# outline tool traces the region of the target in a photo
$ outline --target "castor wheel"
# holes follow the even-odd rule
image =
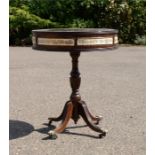
[[[94,116],[96,117],[96,121],[95,124],[98,125],[99,123],[99,121],[101,121],[103,117],[99,115],[100,116]]]
[[[105,132],[101,134],[99,134],[99,138],[102,138],[106,136],[106,132]]]
[[[51,130],[48,132],[49,138],[53,139],[57,139],[57,136],[55,131]]]
[[[105,137],[108,132],[108,130],[104,130],[103,133],[99,134],[99,138]]]

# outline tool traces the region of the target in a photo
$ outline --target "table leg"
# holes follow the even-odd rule
[[[51,138],[56,139],[54,138],[58,138],[57,137],[56,133],[60,133],[64,131],[68,123],[72,116],[73,109],[73,105],[72,102],[68,102],[66,106],[67,112],[65,116],[64,116],[62,121],[60,125],[53,130],[49,131],[48,135],[49,134],[50,137],[51,135]]]
[[[65,105],[61,114],[57,117],[52,117],[48,118],[49,122],[48,125],[51,125],[52,121],[62,121],[60,120],[64,119],[65,115],[66,117],[67,110],[67,106],[68,102],[69,102],[71,101],[67,101]]]
[[[93,130],[100,133],[99,137],[101,138],[106,135],[107,131],[104,131],[98,127],[98,126],[93,123],[92,122],[90,119],[91,118],[90,115],[88,111],[88,109],[85,103],[83,102],[82,101],[79,105],[79,113],[82,117],[88,126]]]
[[[100,123],[98,122],[102,120],[102,116],[98,115],[95,116],[91,114],[85,102],[84,101],[80,101],[80,103],[84,105],[85,109],[85,111],[87,114],[87,116],[91,118],[91,121],[95,122],[93,123],[97,125],[98,124]]]

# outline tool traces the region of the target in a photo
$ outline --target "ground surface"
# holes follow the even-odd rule
[[[97,138],[98,134],[87,127],[83,127],[85,124],[81,118],[76,126],[74,125],[72,119],[68,126],[69,133],[59,134],[57,140],[43,140],[47,135],[46,133],[51,129],[42,124],[47,122],[47,118],[53,116],[58,116],[62,110],[65,103],[69,98],[71,92],[68,78],[71,68],[70,58],[68,53],[35,51],[28,47],[10,47],[10,132],[10,155],[145,155],[145,47],[129,47],[121,47],[114,51],[102,52],[95,52],[81,53],[79,66],[81,74],[82,80],[80,91],[82,98],[87,104],[90,110],[94,114],[103,115],[103,120],[99,126],[108,129],[109,131],[106,137],[102,139]]]

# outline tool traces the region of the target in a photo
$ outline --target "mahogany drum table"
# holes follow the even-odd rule
[[[56,134],[64,131],[70,119],[72,118],[76,124],[78,120],[81,116],[88,126],[89,127],[93,130],[99,133],[99,137],[102,138],[101,137],[105,136],[107,131],[101,129],[97,126],[102,117],[100,116],[95,116],[90,113],[86,104],[81,98],[79,91],[80,83],[81,82],[80,73],[78,67],[78,59],[80,55],[80,52],[87,51],[95,51],[99,50],[101,51],[109,49],[114,49],[118,47],[118,31],[114,29],[96,28],[82,28],[77,29],[69,28],[55,28],[53,29],[46,29],[32,30],[32,35],[33,49],[39,50],[50,51],[56,51],[58,52],[63,51],[67,51],[69,52],[72,59],[72,69],[70,75],[71,75],[70,79],[70,83],[72,91],[69,102],[67,101],[62,112],[58,117],[53,117],[49,118],[48,117],[49,121],[48,125],[50,126],[53,120],[54,121],[61,121],[60,125],[53,130],[50,131],[49,134],[52,138],[57,138]]]

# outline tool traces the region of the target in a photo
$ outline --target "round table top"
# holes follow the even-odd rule
[[[112,49],[116,48],[118,44],[118,30],[114,29],[100,28],[54,28],[52,29],[42,29],[32,30],[32,35],[33,49],[41,50],[56,51],[91,51],[95,50]]]

